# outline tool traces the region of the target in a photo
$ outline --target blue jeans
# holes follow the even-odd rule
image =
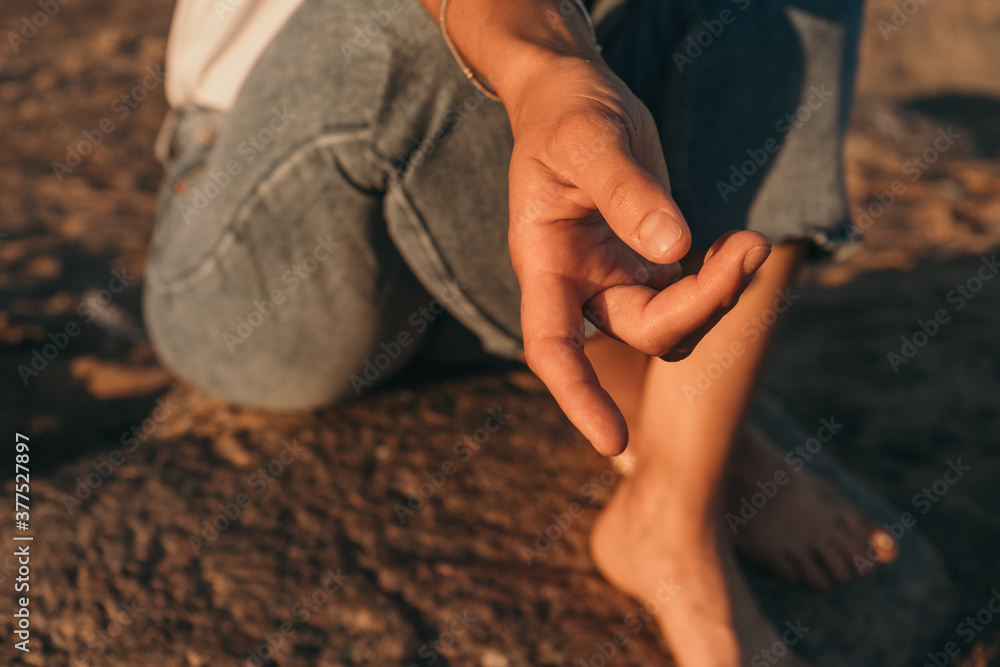
[[[491,354],[512,359],[521,352],[520,292],[507,249],[507,175],[513,140],[504,108],[478,93],[455,64],[435,22],[415,0],[306,0],[262,54],[228,114],[196,107],[173,110],[157,142],[166,170],[145,284],[144,315],[157,354],[168,369],[199,387],[239,403],[279,409],[307,409],[365,393],[408,365],[443,321],[458,321]],[[675,198],[692,226],[695,246],[706,247],[727,229],[752,228],[777,242],[804,237],[826,251],[840,247],[850,232],[842,175],[841,146],[853,82],[861,0],[626,0],[597,24],[604,57],[657,117]]]

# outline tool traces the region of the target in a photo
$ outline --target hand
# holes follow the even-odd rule
[[[708,253],[702,270],[681,280],[678,262],[690,249],[690,230],[670,194],[668,176],[653,116],[603,62],[575,57],[556,57],[544,67],[536,67],[518,89],[518,95],[505,100],[515,140],[509,175],[510,205],[509,248],[522,291],[521,317],[526,360],[574,424],[601,454],[616,455],[624,450],[629,437],[623,416],[600,383],[583,350],[584,314],[605,333],[649,355],[677,361],[689,355],[697,342],[733,305],[771,249],[767,238],[753,231],[732,232],[719,239]]]

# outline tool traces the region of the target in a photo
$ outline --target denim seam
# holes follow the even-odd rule
[[[381,163],[381,167],[384,177],[384,181],[387,187],[391,183],[401,183],[405,170],[400,170],[397,163],[379,150],[375,141],[372,141],[367,147],[368,152],[377,162]]]
[[[158,293],[180,293],[190,288],[216,268],[220,259],[233,248],[238,235],[246,225],[247,220],[253,207],[262,196],[271,191],[302,158],[312,149],[333,146],[361,137],[370,132],[370,127],[366,125],[346,133],[320,135],[299,146],[274,168],[261,178],[259,182],[252,188],[230,217],[230,221],[213,249],[201,262],[184,273],[167,281],[150,280],[151,288]]]
[[[409,229],[424,251],[416,259],[419,266],[410,266],[415,274],[436,282],[458,279],[449,269],[424,225],[421,217],[404,187],[389,189],[387,196],[396,200],[409,219]],[[486,349],[502,356],[513,357],[520,353],[522,348],[520,342],[487,316],[470,298],[460,291],[458,296],[449,309],[456,318],[479,335]],[[390,235],[396,240],[390,224]]]

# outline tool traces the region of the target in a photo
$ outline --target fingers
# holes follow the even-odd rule
[[[562,278],[542,274],[523,281],[522,298],[522,316],[526,362],[547,387],[563,411],[571,421],[602,455],[613,456],[624,451],[628,437],[624,418],[610,396],[600,385],[596,373],[584,353],[584,324],[579,299]]]
[[[650,264],[646,272],[637,276],[638,278],[647,277],[646,281],[640,280],[638,282],[646,285],[655,290],[660,291],[677,282],[683,275],[682,269],[679,263],[658,265],[656,264]]]
[[[650,118],[637,139],[642,156],[641,163],[633,154],[629,134],[618,117],[610,115],[592,123],[586,141],[595,143],[602,149],[574,162],[572,180],[591,200],[620,239],[645,258],[663,264],[679,261],[690,249],[691,235],[686,221],[669,193],[666,169],[654,123]]]
[[[680,280],[683,275],[681,263],[661,264],[655,263],[638,256],[629,250],[623,249],[623,256],[626,252],[628,256],[621,259],[620,264],[608,273],[608,284],[629,285],[645,285],[657,291],[661,291]]]
[[[589,300],[586,306],[592,320],[602,331],[652,356],[667,357],[669,361],[686,356],[705,333],[734,305],[755,271],[767,257],[770,246],[765,236],[748,231],[729,234],[716,244],[698,274],[686,277],[660,292],[645,286],[619,285],[606,289]]]

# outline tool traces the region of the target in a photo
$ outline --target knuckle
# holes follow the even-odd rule
[[[637,135],[644,136],[648,133],[651,136],[648,138],[658,140],[658,129],[654,118],[652,114],[645,104],[637,101],[638,103],[635,115],[637,122]]]
[[[523,344],[523,349],[526,362],[533,371],[537,370],[537,366],[540,359],[540,355],[538,349],[538,343],[533,338],[525,337]]]
[[[619,174],[614,174],[607,179],[603,189],[606,193],[607,201],[607,206],[612,214],[622,212],[630,208],[633,201],[633,184],[631,180]]]
[[[589,167],[595,160],[612,149],[627,145],[628,133],[624,123],[619,116],[609,111],[589,110],[574,112],[560,119],[560,123],[552,135],[548,148],[550,155],[558,161],[568,160],[572,172],[579,173]]]
[[[632,345],[636,349],[651,357],[659,357],[669,351],[670,347],[661,339],[662,337],[655,334],[651,328],[647,327],[639,332],[638,335]]]
[[[581,353],[583,348],[583,339],[573,336],[559,338],[525,341],[523,346],[525,361],[531,371],[547,384],[556,380],[558,368],[562,367]]]

